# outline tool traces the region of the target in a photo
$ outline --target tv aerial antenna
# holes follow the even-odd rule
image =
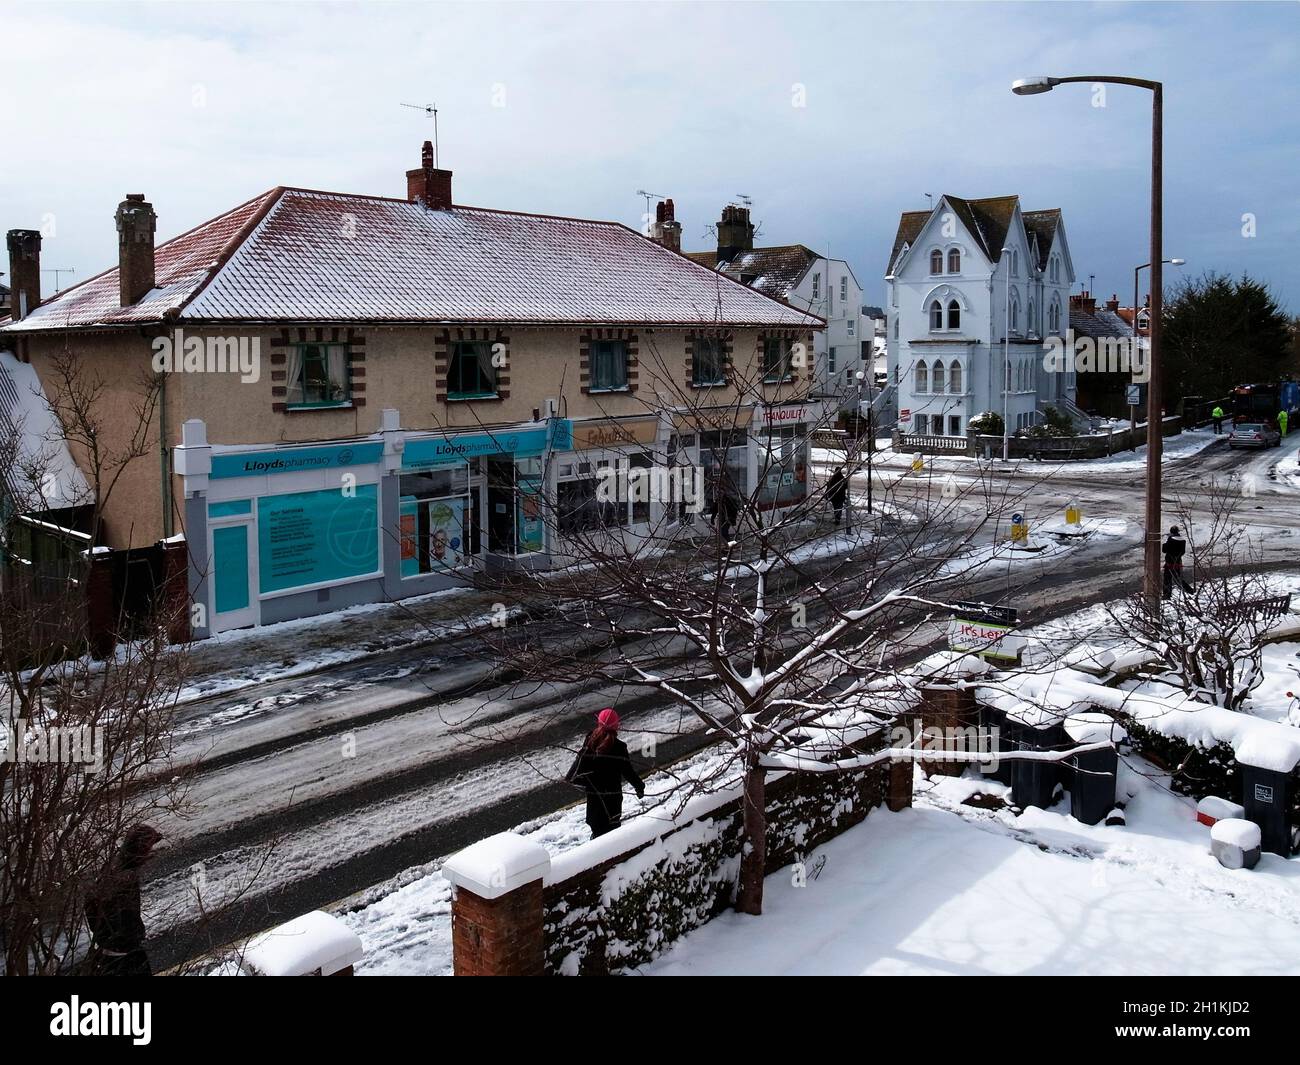
[[[667,199],[666,195],[652,192],[642,189],[638,189],[635,194],[644,198],[646,202],[645,216],[649,219],[650,213],[650,203],[652,199]]]
[[[736,194],[736,198],[740,206],[742,206],[747,209],[752,207],[753,200],[749,195],[743,194]]]
[[[433,140],[434,152],[434,166],[438,167],[438,109],[436,104],[424,105],[418,105],[406,103],[402,103],[401,106],[417,110],[422,111],[432,119],[434,127],[434,136]]]
[[[61,292],[60,279],[60,275],[65,274],[75,274],[75,268],[48,268],[40,270],[43,273],[50,273],[54,274],[55,280],[55,293]]]

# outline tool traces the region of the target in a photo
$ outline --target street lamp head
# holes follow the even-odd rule
[[[1187,261],[1183,258],[1172,258],[1168,261],[1172,264],[1178,266],[1184,265]]]
[[[1018,79],[1012,83],[1012,92],[1017,95],[1025,96],[1041,94],[1050,91],[1057,84],[1056,79],[1045,76],[1036,76],[1027,78]]]
[[[858,370],[855,375],[857,381],[861,382],[865,380],[865,372],[861,370]]]

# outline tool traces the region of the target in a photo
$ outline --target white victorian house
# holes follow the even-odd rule
[[[905,433],[964,437],[969,419],[987,410],[1004,414],[1010,432],[1041,422],[1048,405],[1077,420],[1084,416],[1075,403],[1075,373],[1045,371],[1046,337],[1065,335],[1069,325],[1069,294],[1075,276],[1060,210],[1023,212],[1017,196],[970,200],[944,195],[931,211],[903,212],[888,265],[887,356],[889,379],[898,389],[898,429]]]

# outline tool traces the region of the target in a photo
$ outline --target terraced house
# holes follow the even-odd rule
[[[646,535],[665,514],[661,504],[630,500],[615,513],[589,505],[599,469],[671,462],[727,467],[741,492],[770,507],[788,504],[803,493],[807,428],[821,416],[794,354],[824,326],[823,320],[703,267],[620,224],[452,205],[452,172],[436,168],[428,143],[401,199],[277,187],[155,248],[156,213],[143,196],[128,196],[118,208],[119,265],[43,303],[30,291],[0,331],[0,346],[46,381],[61,353],[72,353],[104,380],[104,402],[121,407],[123,434],[142,371],[161,371],[161,392],[149,426],[158,459],[132,464],[104,508],[102,540],[114,553],[149,559],[185,547],[197,635],[309,615],[360,603],[420,594],[458,583],[467,564],[545,566],[585,522],[613,523],[626,536]],[[39,234],[21,231],[10,247],[39,248]],[[541,521],[542,500],[554,501],[562,523]]]

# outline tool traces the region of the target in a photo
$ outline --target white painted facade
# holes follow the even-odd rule
[[[988,409],[1004,414],[1010,433],[1043,420],[1043,408],[1051,405],[1076,418],[1074,373],[1049,373],[1044,370],[1045,337],[1066,334],[1069,323],[1069,295],[1074,275],[1063,224],[1059,221],[1040,270],[1017,203],[1000,254],[993,260],[943,196],[914,238],[900,249],[887,276],[887,363],[890,384],[898,384],[898,429],[902,432],[962,437],[971,418]]]
[[[815,334],[815,395],[825,397],[828,403],[850,410],[855,400],[857,371],[864,368],[861,356],[861,340],[870,338],[871,323],[861,316],[862,290],[846,260],[822,258],[812,263],[785,299],[795,307],[808,310],[828,320],[826,329]]]

